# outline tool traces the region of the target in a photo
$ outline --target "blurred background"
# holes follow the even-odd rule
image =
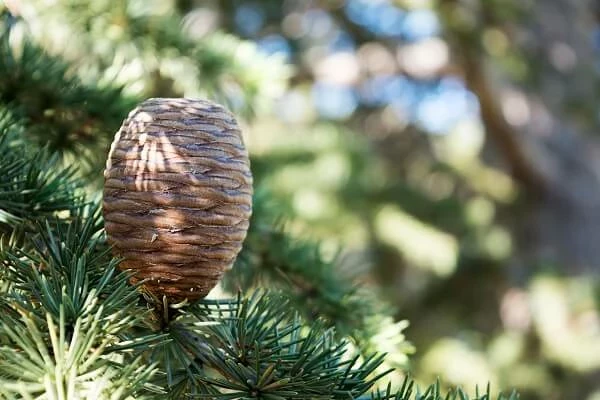
[[[290,230],[321,242],[324,255],[340,254],[340,273],[349,274],[393,305],[396,319],[411,321],[405,334],[416,347],[408,368],[420,381],[442,380],[470,388],[491,382],[493,388],[517,388],[524,399],[600,399],[600,101],[600,3],[592,0],[268,0],[7,1],[4,6],[27,23],[26,31],[49,52],[76,63],[79,78],[121,85],[131,95],[190,96],[219,97],[242,116],[256,181],[274,196]],[[176,38],[181,32],[202,47],[187,48]],[[175,14],[183,17],[170,24],[153,23]],[[18,25],[10,40],[18,40]]]

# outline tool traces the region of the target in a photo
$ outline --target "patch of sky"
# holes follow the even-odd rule
[[[379,75],[364,81],[359,90],[360,99],[363,104],[370,106],[381,106],[395,102],[399,102],[406,103],[407,106],[415,102],[416,84],[406,77],[399,75]]]
[[[420,9],[418,10],[414,10],[406,14],[402,24],[403,30],[403,39],[410,41],[417,41],[426,38],[438,35],[441,29],[439,20],[436,14],[432,11],[428,9]]]
[[[342,30],[337,30],[331,41],[329,42],[328,47],[329,52],[333,53],[336,52],[342,52],[347,51],[351,52],[355,51],[356,47],[355,42],[349,34]]]
[[[291,47],[288,41],[282,36],[278,34],[272,34],[262,38],[257,41],[258,49],[265,54],[269,55],[273,55],[275,54],[283,56],[286,62],[290,62],[289,61],[291,57],[292,51]]]
[[[355,23],[366,27],[370,29],[377,29],[382,15],[391,7],[388,1],[384,0],[348,0],[345,5],[345,11],[349,18]]]
[[[328,119],[339,120],[345,119],[351,115],[356,109],[358,105],[358,99],[356,94],[352,87],[341,85],[330,84],[321,82],[316,82],[312,88],[312,94],[314,105],[321,116]]]
[[[334,23],[330,15],[325,11],[321,9],[311,9],[303,14],[302,21],[302,29],[306,34],[308,36],[315,39],[326,37],[334,27]]]
[[[412,117],[416,123],[429,133],[436,134],[444,134],[454,127],[457,123],[466,119],[475,118],[479,113],[479,105],[475,95],[469,91],[459,79],[453,78],[442,78],[436,86],[422,97],[417,103]]]
[[[377,22],[369,26],[376,34],[388,37],[402,37],[405,32],[404,21],[406,13],[395,7],[387,4],[383,9],[378,10]]]
[[[237,31],[242,35],[250,37],[256,35],[261,30],[264,25],[266,16],[262,8],[255,4],[249,3],[245,3],[236,8],[234,16],[234,20]]]
[[[409,41],[414,41],[437,35],[440,31],[440,23],[435,13],[428,9],[420,9],[405,11],[393,5],[387,0],[348,0],[345,6],[345,11],[350,20],[357,24],[362,26],[377,35],[387,37],[394,37]]]

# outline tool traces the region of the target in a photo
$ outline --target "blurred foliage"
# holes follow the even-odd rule
[[[17,12],[27,24],[24,28],[46,48],[54,54],[59,54],[69,61],[76,61],[78,72],[87,81],[101,81],[124,86],[125,92],[144,97],[150,95],[160,97],[193,96],[208,96],[226,103],[236,111],[249,114],[264,108],[265,102],[281,92],[288,74],[287,69],[273,57],[260,56],[253,45],[221,32],[195,29],[196,25],[211,22],[204,20],[195,20],[192,14],[185,19],[178,11],[175,3],[170,1],[126,1],[116,2],[103,0],[94,2],[84,1],[61,2],[60,7],[46,7],[43,1],[31,1],[15,2]],[[68,40],[69,46],[62,45]]]
[[[337,256],[344,269],[360,277],[364,285],[396,304],[398,318],[411,321],[407,333],[418,349],[412,363],[418,378],[443,376],[445,380],[470,387],[490,381],[493,386],[517,387],[525,398],[593,398],[599,365],[600,323],[597,276],[566,277],[557,263],[522,264],[525,238],[515,224],[526,218],[529,193],[490,145],[488,121],[482,120],[480,100],[469,79],[469,57],[483,64],[504,118],[513,129],[542,124],[539,108],[568,118],[588,130],[598,126],[595,96],[589,89],[598,78],[587,47],[577,47],[597,37],[596,21],[582,21],[580,44],[559,22],[554,45],[542,36],[564,10],[580,9],[579,18],[587,18],[585,6],[562,0],[537,5],[532,2],[408,1],[312,1],[258,2],[233,0],[202,5],[190,1],[188,10],[203,8],[219,15],[222,27],[254,41],[268,54],[282,54],[295,68],[289,89],[275,105],[275,118],[258,118],[249,128],[248,142],[257,179],[279,198],[279,207],[297,217],[288,224],[288,230],[320,237],[325,254],[335,254],[341,244],[346,249]],[[536,12],[548,19],[539,21]]]
[[[58,58],[45,55],[40,48],[10,32],[11,17],[4,13],[0,36],[0,86],[1,100],[7,110],[27,127],[27,135],[33,142],[46,147],[51,152],[58,152],[66,165],[72,165],[76,159],[81,172],[92,172],[96,175],[104,161],[104,155],[94,149],[108,147],[113,132],[117,130],[124,116],[124,111],[132,107],[136,103],[122,95],[120,88],[107,87],[103,85],[83,85],[78,77],[68,70],[68,65]]]
[[[256,183],[277,201],[256,210],[262,224],[253,224],[248,241],[253,243],[228,278],[225,289],[233,291],[284,277],[279,283],[295,304],[301,304],[308,320],[318,311],[342,332],[353,335],[365,328],[389,327],[392,338],[368,335],[375,342],[365,345],[364,338],[353,336],[359,346],[395,352],[391,358],[403,364],[408,347],[402,336],[405,332],[418,349],[410,362],[415,375],[424,381],[442,376],[445,382],[470,388],[490,381],[494,387],[517,388],[525,399],[595,399],[600,362],[599,276],[570,276],[553,260],[524,265],[529,238],[515,227],[527,218],[530,194],[510,164],[494,149],[494,133],[485,117],[487,104],[472,79],[482,69],[504,121],[518,133],[541,132],[554,114],[587,132],[598,130],[597,93],[598,25],[590,4],[573,0],[529,1],[403,0],[269,1],[235,0],[209,1],[10,1],[6,2],[5,25],[11,25],[11,46],[28,36],[48,52],[47,68],[32,67],[40,60],[27,61],[27,47],[19,54],[3,49],[0,84],[26,96],[28,82],[46,83],[51,97],[58,82],[80,82],[72,92],[59,88],[69,100],[56,110],[21,100],[9,111],[34,128],[27,133],[60,151],[60,135],[75,133],[106,146],[115,126],[129,108],[128,101],[150,96],[207,96],[224,102],[243,115]],[[411,325],[404,333],[402,323],[372,317],[353,300],[356,281],[375,303],[380,296],[392,304],[397,321],[409,320]],[[73,107],[81,96],[99,96],[100,110],[76,107],[91,124],[73,130]],[[282,234],[277,215],[293,215]],[[105,126],[93,125],[96,112],[103,112]],[[18,57],[33,68],[10,68]],[[266,253],[266,242],[277,243],[276,251]],[[306,236],[312,240],[299,243],[289,237]],[[43,129],[50,119],[56,131]],[[348,283],[336,287],[334,277]],[[558,26],[545,37],[548,26]]]

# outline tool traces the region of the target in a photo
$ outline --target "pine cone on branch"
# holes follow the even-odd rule
[[[160,299],[164,296],[171,302],[203,298],[216,285],[225,271],[230,268],[240,250],[248,228],[252,207],[252,180],[248,158],[239,127],[233,115],[222,106],[204,100],[155,98],[144,101],[131,112],[114,138],[106,165],[103,209],[107,235],[115,255],[123,259],[119,268],[134,270],[133,283],[143,280],[143,289]]]

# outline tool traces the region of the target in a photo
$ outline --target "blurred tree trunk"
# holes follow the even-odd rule
[[[512,43],[521,47],[532,75],[530,85],[519,84],[520,88],[527,87],[526,92],[520,94],[527,100],[519,106],[526,107],[527,122],[511,126],[506,116],[505,89],[512,87],[507,77],[498,78],[498,71],[481,47],[480,35],[486,26],[478,26],[467,31],[454,27],[451,18],[455,17],[460,1],[448,0],[442,5],[451,41],[456,48],[467,86],[479,97],[482,118],[491,144],[501,155],[515,179],[520,183],[527,200],[525,214],[516,227],[516,247],[518,259],[527,265],[542,262],[557,263],[560,270],[569,273],[600,272],[600,136],[585,131],[598,128],[594,107],[598,104],[594,98],[597,87],[592,36],[596,23],[591,2],[583,0],[546,0],[532,2],[529,20],[517,28],[518,32],[506,30]],[[493,21],[493,11],[481,4],[481,21]],[[526,38],[518,43],[518,37]]]

